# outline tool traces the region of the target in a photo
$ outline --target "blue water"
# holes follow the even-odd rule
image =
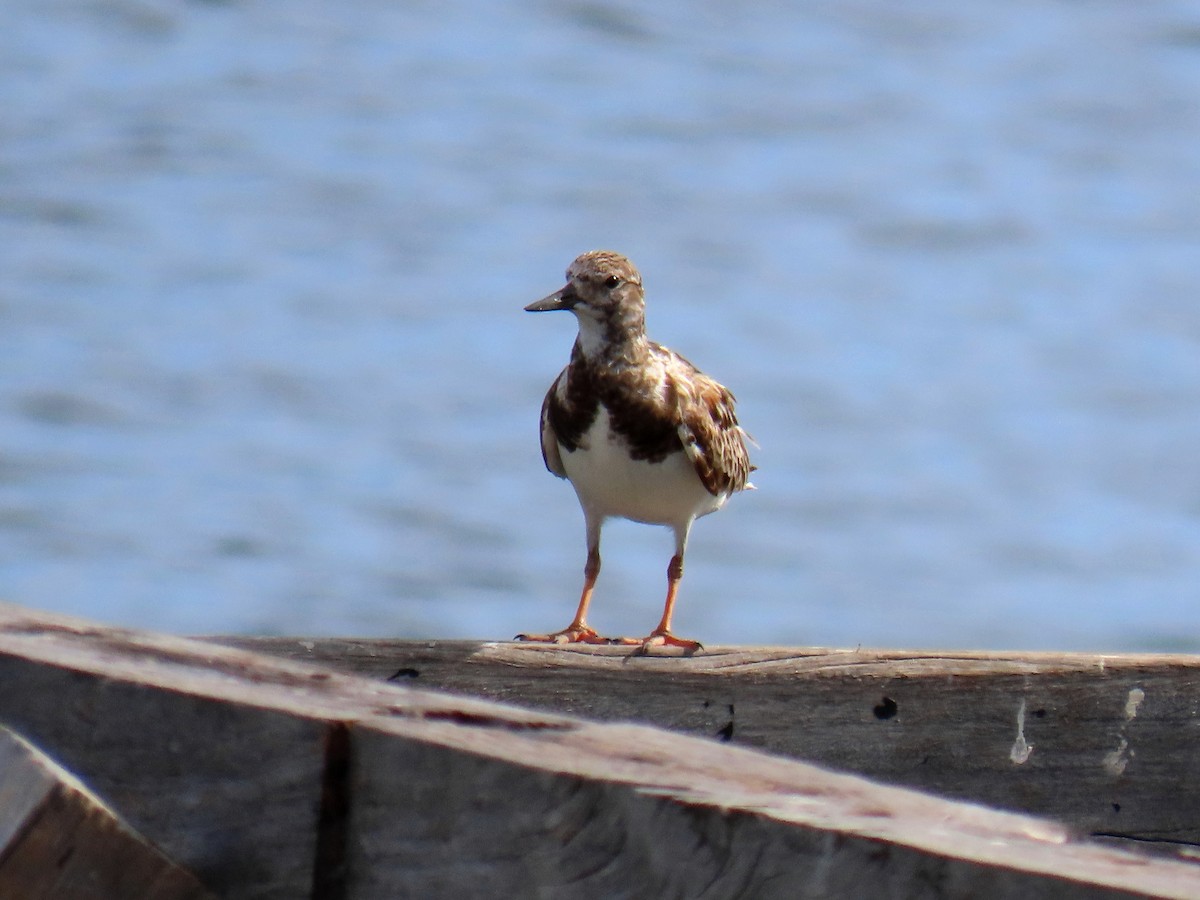
[[[608,246],[634,258],[648,285],[650,331],[737,392],[742,421],[757,439],[758,488],[695,526],[676,624],[679,633],[715,643],[1200,651],[1200,7],[1193,3],[631,4],[13,0],[0,8],[0,596],[115,623],[179,631],[507,638],[519,631],[563,627],[574,609],[583,561],[582,522],[572,490],[543,471],[537,444],[537,410],[574,337],[570,316],[525,316],[520,307],[560,286],[564,266],[581,250]],[[670,532],[613,522],[592,618],[603,632],[644,635],[660,615]]]

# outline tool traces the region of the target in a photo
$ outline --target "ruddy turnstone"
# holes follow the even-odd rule
[[[751,487],[745,431],[737,424],[732,393],[675,352],[646,338],[641,274],[626,257],[611,251],[592,251],[579,256],[567,269],[565,287],[524,308],[532,312],[567,310],[575,314],[579,329],[569,362],[548,390],[541,411],[541,450],[547,470],[571,481],[585,517],[587,552],[582,593],[574,619],[564,630],[548,634],[517,636],[529,641],[640,644],[643,651],[655,646],[674,646],[695,651],[701,644],[672,635],[671,623],[692,521],[720,509],[732,494]],[[667,569],[667,593],[661,621],[646,639],[603,639],[585,621],[601,562],[599,547],[604,520],[614,516],[672,528],[676,548]]]

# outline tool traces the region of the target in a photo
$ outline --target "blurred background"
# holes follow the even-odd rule
[[[539,404],[575,338],[571,316],[526,316],[520,307],[561,286],[565,265],[587,248],[624,251],[645,275],[650,333],[735,390],[743,423],[757,438],[758,488],[695,527],[675,630],[711,644],[1200,651],[1200,7],[1193,3],[720,3],[218,2],[11,0],[0,8],[0,596],[14,602],[124,624],[189,633],[233,632],[498,639],[565,626],[575,608],[584,556],[582,519],[572,489],[544,471],[536,439]],[[606,633],[646,635],[659,618],[672,539],[666,529],[611,522],[591,622]]]

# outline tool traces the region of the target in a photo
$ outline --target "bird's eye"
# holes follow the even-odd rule
[[[620,279],[614,275],[609,275],[604,281],[605,286],[610,289],[617,287],[620,283]]]

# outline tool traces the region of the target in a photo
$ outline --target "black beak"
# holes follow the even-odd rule
[[[561,289],[547,296],[524,307],[525,311],[535,312],[544,311],[569,310],[575,306],[577,298],[572,285],[568,284]]]

